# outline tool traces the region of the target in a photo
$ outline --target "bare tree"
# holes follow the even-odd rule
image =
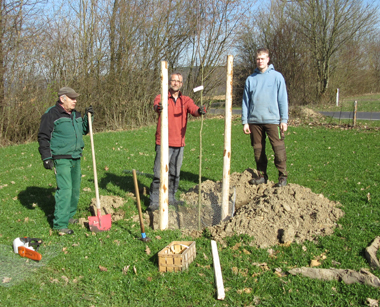
[[[112,102],[113,108],[104,109],[109,115],[115,127],[121,127],[127,125],[140,125],[150,121],[153,115],[151,106],[154,96],[159,90],[159,73],[160,61],[167,57],[173,58],[181,53],[184,48],[180,44],[187,39],[185,26],[182,22],[187,6],[186,0],[175,2],[171,0],[158,2],[149,0],[138,0],[132,1],[114,0],[108,29],[109,33],[110,59],[110,68],[107,78],[108,94],[112,93]],[[177,57],[174,62],[178,61]]]
[[[286,82],[289,95],[289,100],[291,104],[306,104],[312,100],[311,96],[310,87],[312,80],[312,74],[310,71],[310,55],[308,46],[300,35],[297,35],[297,26],[294,22],[286,13],[287,3],[281,0],[274,0],[267,6],[262,7],[253,14],[250,19],[245,22],[239,35],[238,45],[239,51],[235,72],[236,93],[235,98],[235,103],[240,104],[245,80],[247,76],[253,73],[256,67],[255,54],[258,48],[265,47],[270,50],[270,59],[276,70],[280,71],[284,76]]]
[[[47,1],[37,0],[26,0],[12,1],[0,0],[0,143],[6,139],[14,141],[19,137],[20,128],[17,124],[17,120],[22,118],[23,112],[19,109],[18,116],[15,120],[13,116],[25,92],[26,87],[30,80],[34,80],[29,74],[32,69],[34,62],[29,62],[34,50],[34,46],[30,42],[30,38],[38,34],[37,22],[33,19],[39,11],[38,5]],[[31,50],[31,55],[27,52]],[[22,138],[26,138],[25,133]],[[29,130],[26,134],[29,135]],[[30,122],[28,121],[25,126]]]
[[[171,72],[179,67],[188,67],[191,72],[187,85],[191,88],[194,84],[199,85],[200,75],[199,67],[203,67],[207,81],[206,88],[209,90],[217,84],[213,80],[212,74],[224,61],[228,49],[232,51],[235,32],[240,21],[243,9],[242,0],[189,0],[56,0],[35,19],[31,18],[44,1],[40,0],[26,0],[12,1],[0,0],[1,7],[0,32],[0,136],[12,141],[30,139],[37,131],[41,113],[57,99],[57,90],[63,86],[70,86],[82,93],[78,107],[82,112],[87,104],[93,104],[97,111],[96,122],[99,129],[122,129],[144,125],[153,121],[155,114],[152,109],[152,102],[160,87],[160,62],[167,59]],[[37,111],[29,115],[30,107]]]
[[[288,14],[298,26],[298,33],[302,35],[307,41],[311,49],[313,63],[316,70],[316,83],[318,99],[321,99],[326,92],[329,86],[330,78],[332,73],[333,57],[343,46],[351,40],[361,35],[370,33],[377,22],[377,8],[372,4],[365,4],[359,0],[296,0],[291,3],[288,8]]]
[[[221,66],[225,66],[227,52],[231,52],[235,42],[236,33],[240,25],[246,9],[243,2],[227,0],[215,0],[205,1],[193,0],[192,3],[193,10],[189,12],[187,19],[188,23],[192,25],[191,30],[190,42],[187,49],[188,59],[185,63],[189,70],[185,89],[190,96],[193,94],[191,89],[202,84],[202,80],[205,88],[204,93],[210,92],[214,88],[220,85],[225,80],[221,78],[217,78],[218,74],[217,71]]]
[[[371,39],[368,50],[368,64],[371,70],[371,73],[373,78],[371,84],[371,91],[376,92],[380,92],[380,30],[377,30],[374,35]]]

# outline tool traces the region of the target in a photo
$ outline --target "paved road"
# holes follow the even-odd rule
[[[343,112],[337,111],[335,112],[319,112],[325,116],[329,116],[338,119],[353,119],[353,112]],[[380,120],[380,112],[357,112],[357,120]],[[223,108],[219,108],[217,109],[210,109],[208,112],[211,114],[224,114],[225,110]],[[235,115],[240,115],[241,113],[241,109],[233,109],[232,112]]]

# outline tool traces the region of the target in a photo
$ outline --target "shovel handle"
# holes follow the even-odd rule
[[[141,206],[140,202],[140,198],[138,185],[136,172],[135,169],[132,170],[134,182],[135,187],[135,191],[137,202],[138,209],[139,215],[140,225],[141,229],[141,233],[145,233],[142,216]]]
[[[95,153],[93,135],[92,122],[91,113],[88,113],[88,118],[90,134],[91,146],[92,156],[94,175],[95,190],[96,198],[96,206],[99,211],[100,209],[100,202],[99,195],[98,182],[96,164]]]

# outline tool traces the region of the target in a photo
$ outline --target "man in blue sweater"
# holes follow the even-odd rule
[[[288,111],[288,99],[285,81],[281,73],[277,72],[272,64],[269,65],[269,49],[262,48],[257,50],[256,55],[256,61],[257,67],[252,75],[246,79],[243,96],[242,107],[242,118],[243,130],[245,134],[250,134],[251,140],[251,144],[253,147],[257,170],[259,174],[259,178],[254,178],[249,181],[250,184],[260,184],[267,183],[268,178],[267,173],[267,168],[268,160],[265,152],[266,136],[268,136],[274,152],[275,158],[274,162],[279,172],[279,180],[276,186],[281,187],[287,185],[286,156],[286,151],[284,141],[284,132],[287,131]]]

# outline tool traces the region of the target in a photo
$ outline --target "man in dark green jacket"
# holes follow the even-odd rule
[[[64,87],[58,91],[58,100],[55,106],[49,108],[42,116],[38,135],[39,149],[45,169],[55,169],[57,185],[57,190],[55,194],[55,207],[53,223],[53,228],[58,230],[59,234],[73,234],[73,230],[68,228],[68,224],[77,222],[73,217],[76,212],[79,198],[81,178],[81,168],[80,163],[84,144],[82,136],[87,134],[89,130],[87,113],[93,114],[92,106],[86,109],[86,114],[82,117],[80,113],[75,110],[76,103],[76,99],[80,94],[76,93],[72,88]]]

